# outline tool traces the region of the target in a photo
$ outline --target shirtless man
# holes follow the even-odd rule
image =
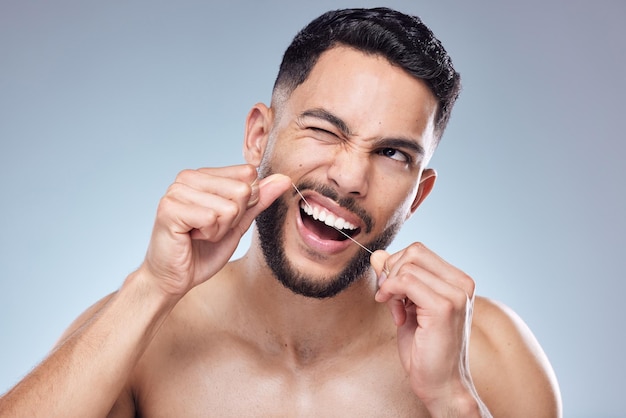
[[[257,103],[247,116],[244,143],[245,165],[182,171],[161,200],[145,262],[126,279],[118,291],[100,301],[75,321],[50,356],[0,400],[1,417],[76,417],[317,416],[466,417],[557,417],[562,414],[558,385],[543,351],[522,321],[506,307],[474,295],[474,280],[417,242],[392,255],[383,250],[432,189],[437,173],[427,165],[441,136],[459,90],[459,77],[441,45],[419,20],[385,9],[330,12],[314,21],[298,35],[284,56],[270,107]],[[251,247],[242,259],[229,261],[240,239],[256,218]],[[352,239],[375,251],[371,256]]]

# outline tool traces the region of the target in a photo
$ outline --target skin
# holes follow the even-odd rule
[[[372,268],[349,287],[332,298],[316,299],[294,294],[279,283],[266,264],[255,232],[249,252],[239,260],[228,262],[239,240],[257,215],[281,195],[288,205],[281,239],[289,262],[313,281],[332,280],[361,249],[355,244],[327,246],[314,240],[300,221],[299,197],[293,193],[291,182],[314,181],[330,186],[341,196],[351,196],[374,220],[370,232],[363,227],[355,239],[367,243],[393,223],[401,223],[412,215],[434,186],[436,172],[426,167],[435,145],[432,125],[437,101],[423,84],[381,58],[338,46],[322,54],[308,79],[285,100],[276,100],[271,108],[258,103],[247,116],[244,148],[247,165],[182,171],[161,201],[147,255],[141,267],[127,278],[120,290],[100,301],[75,321],[51,355],[0,401],[1,416],[72,416],[157,417],[180,416],[461,416],[554,417],[562,415],[558,387],[551,367],[532,333],[514,313],[498,303],[474,296],[474,280],[418,242],[392,255],[378,250],[371,258]],[[333,202],[309,190],[307,198],[331,208]],[[347,131],[320,114],[337,116],[348,127]],[[275,174],[257,181],[255,166]]]

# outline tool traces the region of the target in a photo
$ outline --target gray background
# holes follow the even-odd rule
[[[296,31],[319,13],[335,7],[389,5],[421,16],[443,41],[463,75],[464,91],[433,163],[440,175],[436,189],[397,239],[395,250],[419,239],[477,279],[479,293],[507,303],[526,320],[542,344],[559,377],[567,417],[624,417],[625,340],[623,318],[625,228],[623,102],[626,92],[626,3],[619,1],[414,2],[392,1],[260,1],[256,2],[144,1],[1,1],[0,6],[0,391],[5,391],[42,358],[70,322],[93,302],[115,289],[143,258],[158,200],[180,169],[241,163],[241,142],[244,118],[252,103],[268,100],[280,56]]]

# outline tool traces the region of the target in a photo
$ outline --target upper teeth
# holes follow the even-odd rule
[[[304,211],[308,215],[313,217],[314,219],[324,223],[329,226],[338,229],[342,229],[355,230],[357,227],[344,219],[333,214],[329,212],[325,209],[316,206],[314,207],[308,204],[301,200],[300,206]]]

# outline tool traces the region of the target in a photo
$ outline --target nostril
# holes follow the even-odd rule
[[[346,151],[344,152],[339,152],[335,157],[327,172],[327,179],[339,190],[344,194],[356,197],[362,197],[366,193],[370,167],[370,160],[368,156],[364,156],[361,152]]]

